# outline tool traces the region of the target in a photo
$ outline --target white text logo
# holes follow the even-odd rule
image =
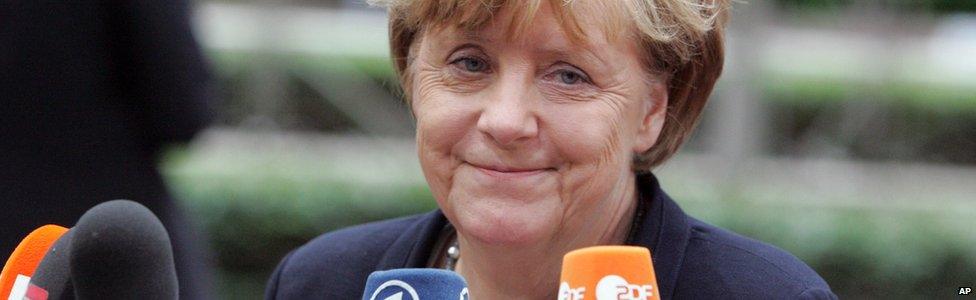
[[[608,275],[601,279],[596,286],[596,300],[642,300],[651,299],[654,294],[653,285],[642,285],[630,284],[623,277],[616,275]]]
[[[585,287],[579,287],[575,289],[571,288],[567,282],[562,282],[559,289],[558,296],[558,300],[580,300],[584,299]]]

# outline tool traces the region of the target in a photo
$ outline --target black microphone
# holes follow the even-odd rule
[[[75,297],[80,300],[95,299],[137,299],[144,300],[167,299],[177,299],[179,290],[171,243],[167,232],[160,221],[150,210],[138,203],[126,200],[114,200],[97,205],[85,213],[71,230],[73,234],[71,238],[69,260],[71,284],[73,285]]]
[[[70,300],[74,299],[74,291],[71,282],[71,277],[69,268],[71,248],[71,241],[74,230],[69,230],[63,235],[51,246],[38,266],[30,280],[30,284],[38,287],[44,290],[48,293],[47,300]]]

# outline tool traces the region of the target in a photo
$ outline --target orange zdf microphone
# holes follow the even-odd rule
[[[629,246],[595,246],[571,251],[564,256],[562,267],[561,280],[558,295],[558,300],[659,300],[660,297],[649,250],[643,247]]]
[[[0,274],[0,300],[9,299],[11,294],[23,296],[28,290],[30,277],[33,276],[35,270],[49,249],[68,229],[64,227],[55,225],[45,225],[33,231],[26,237],[22,241],[15,249],[6,262]]]

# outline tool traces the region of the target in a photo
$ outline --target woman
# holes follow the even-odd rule
[[[351,299],[360,297],[368,274],[376,270],[423,267],[451,268],[468,280],[472,299],[555,299],[563,253],[593,245],[622,244],[639,245],[651,249],[662,298],[833,298],[827,284],[805,264],[783,251],[687,217],[661,189],[649,170],[672,155],[694,126],[723,64],[722,32],[729,8],[725,1],[660,0],[581,1],[520,1],[408,0],[389,3],[392,52],[407,100],[417,121],[416,138],[421,167],[440,210],[423,215],[358,226],[323,235],[285,257],[271,279],[266,297],[273,299]]]

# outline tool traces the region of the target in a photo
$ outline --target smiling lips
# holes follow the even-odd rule
[[[494,177],[504,179],[509,179],[522,178],[540,174],[549,171],[554,171],[556,168],[517,168],[493,165],[483,165],[468,163],[484,174]]]

